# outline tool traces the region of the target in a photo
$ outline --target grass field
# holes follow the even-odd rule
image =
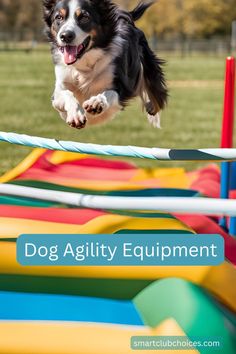
[[[162,55],[167,61],[165,69],[168,78],[170,90],[169,104],[162,116],[162,130],[157,130],[150,126],[137,101],[133,102],[130,107],[113,121],[104,126],[90,128],[80,131],[69,128],[58,116],[51,107],[50,99],[54,84],[54,74],[50,56],[49,52],[36,52],[28,54],[22,52],[16,53],[8,53],[0,52],[0,131],[9,131],[47,137],[54,137],[59,139],[106,144],[135,145],[151,147],[185,148],[212,147],[218,147],[220,140],[221,121],[224,83],[224,58],[214,57],[202,57],[196,56],[184,59]],[[0,144],[0,174],[10,169],[29,153],[30,148],[11,146],[7,144]],[[192,164],[178,163],[168,163],[161,162],[159,166],[183,166],[189,169],[197,166]],[[141,166],[157,166],[154,161],[134,160]]]

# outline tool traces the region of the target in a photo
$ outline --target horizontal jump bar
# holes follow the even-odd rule
[[[205,198],[198,198],[162,197],[123,197],[101,196],[87,195],[74,193],[54,191],[6,184],[0,184],[0,194],[7,195],[12,195],[20,197],[26,197],[40,200],[44,200],[54,202],[85,208],[111,210],[130,210],[163,211],[161,212],[192,214],[228,216],[236,216],[236,200],[217,199]]]
[[[23,146],[42,148],[59,151],[64,151],[103,156],[136,157],[135,158],[159,160],[164,161],[219,161],[217,162],[226,161],[236,161],[236,149],[174,149],[152,148],[129,146],[123,146],[103,145],[84,143],[65,141],[61,141],[54,139],[43,138],[13,133],[0,132],[0,141]]]

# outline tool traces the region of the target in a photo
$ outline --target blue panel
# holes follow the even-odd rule
[[[234,163],[231,163],[231,168],[230,185],[230,190],[236,190],[236,162],[232,162]],[[236,236],[236,219],[235,217],[231,217],[233,218],[230,218],[230,234],[234,236]]]
[[[118,301],[103,299],[70,296],[54,295],[32,294],[4,292],[0,292],[0,320],[33,320],[54,321],[70,321],[89,322],[106,323],[130,325],[143,325],[143,323],[135,308],[134,304],[130,301]]]

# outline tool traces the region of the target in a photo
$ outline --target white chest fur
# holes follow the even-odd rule
[[[74,95],[81,104],[86,100],[92,96],[96,95],[106,90],[112,89],[113,75],[113,71],[112,56],[100,49],[93,49],[87,53],[79,60],[75,64],[71,66],[66,66],[63,61],[63,58],[61,61],[56,67],[56,76],[58,83],[68,90],[72,91]]]

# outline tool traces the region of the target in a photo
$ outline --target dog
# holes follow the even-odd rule
[[[125,108],[129,101],[135,97],[140,96],[150,122],[155,127],[159,127],[160,121],[159,112],[166,106],[168,95],[163,68],[164,61],[156,57],[150,48],[143,32],[135,26],[135,23],[154,2],[141,3],[131,12],[124,11],[110,0],[43,0],[44,16],[47,36],[51,44],[53,61],[55,65],[56,82],[55,89],[52,99],[52,105],[59,113],[62,119],[72,127],[80,129],[87,125],[95,125],[106,121],[114,117],[117,113]]]

